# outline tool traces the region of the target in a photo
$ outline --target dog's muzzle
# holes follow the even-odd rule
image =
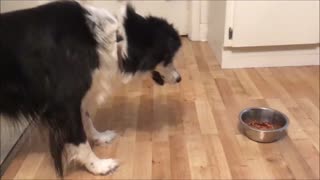
[[[168,77],[166,77],[162,75],[157,71],[153,71],[152,74],[152,79],[159,85],[164,85],[166,83],[173,84],[181,82],[182,79],[179,73],[175,72],[175,73]]]

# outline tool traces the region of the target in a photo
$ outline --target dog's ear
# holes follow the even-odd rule
[[[172,54],[173,52],[173,54],[178,50],[181,45],[179,39],[178,40],[174,38],[170,37],[168,40],[167,44],[168,52]]]
[[[154,59],[152,55],[150,54],[152,53],[146,53],[146,55],[142,58],[139,60],[138,69],[144,71],[146,71],[154,69],[156,65],[156,62],[152,60],[154,60]]]
[[[172,50],[173,52],[174,47],[175,49],[176,44],[173,38],[171,36],[168,41],[168,47],[171,53]]]
[[[132,4],[128,1],[120,1],[121,5],[120,8],[120,12],[119,16],[123,18],[125,18],[129,16],[129,15],[136,14],[136,12]]]

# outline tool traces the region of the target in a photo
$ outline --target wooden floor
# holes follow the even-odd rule
[[[177,65],[184,79],[179,85],[160,87],[156,85],[148,78],[142,81],[133,83],[119,90],[114,97],[96,112],[95,123],[99,130],[114,129],[120,134],[113,143],[107,146],[99,147],[94,147],[94,151],[102,158],[115,158],[120,160],[121,165],[114,174],[106,176],[93,176],[83,168],[73,168],[68,170],[65,178],[82,179],[211,179],[319,179],[319,66],[299,67],[265,68],[222,70],[218,64],[206,43],[191,42],[183,38],[183,47],[177,58]],[[243,109],[250,106],[266,106],[280,110],[290,118],[290,123],[287,137],[275,143],[262,144],[251,141],[242,135],[238,129],[238,113]],[[51,179],[56,177],[48,154],[45,140],[34,134],[25,144],[20,152],[12,162],[2,178],[7,179]]]

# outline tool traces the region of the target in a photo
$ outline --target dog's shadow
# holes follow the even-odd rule
[[[99,108],[94,119],[94,124],[96,128],[100,131],[110,130],[114,130],[118,133],[123,134],[129,130],[139,132],[149,132],[149,133],[162,131],[162,129],[169,129],[173,131],[180,131],[182,124],[182,114],[184,113],[184,109],[182,108],[180,99],[174,96],[161,96],[153,98],[149,96],[143,95],[142,96],[132,97],[114,97],[111,103],[106,102],[103,106]]]
[[[119,136],[130,136],[130,133],[137,134],[141,133],[143,136],[136,137],[150,140],[154,137],[153,133],[160,134],[164,132],[169,134],[183,131],[183,119],[186,109],[183,108],[183,101],[177,96],[174,95],[170,96],[165,95],[153,98],[152,96],[142,95],[143,96],[127,97],[123,96],[113,97],[112,102],[105,102],[103,106],[100,107],[95,116],[94,121],[95,127],[100,131],[111,130],[115,130]],[[30,149],[30,151],[22,151],[20,155],[30,152],[38,154],[41,153],[47,153],[49,150],[47,144],[48,140],[47,135],[47,131],[35,126],[30,128],[26,133],[29,134],[27,139],[23,144],[24,149]],[[67,174],[69,175],[78,172],[78,167],[75,163],[68,166]],[[82,167],[85,173],[86,170]],[[51,166],[53,164],[46,164]]]
[[[186,110],[183,107],[183,103],[179,97],[173,96],[162,96],[154,98],[143,95],[141,96],[130,97],[122,96],[114,97],[112,102],[106,102],[98,109],[94,119],[94,127],[101,132],[108,130],[114,130],[121,136],[129,132],[148,134],[163,132],[170,133],[183,132],[183,118]],[[48,140],[48,134],[47,129],[31,125],[28,131],[26,131],[26,138],[23,146],[31,148],[33,152],[47,152],[48,150],[47,144]],[[35,148],[34,144],[41,144],[41,146],[36,146]],[[147,136],[147,138],[152,138],[152,136]]]

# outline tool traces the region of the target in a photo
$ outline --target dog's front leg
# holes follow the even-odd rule
[[[99,83],[96,81],[99,81],[99,78],[94,79],[94,80],[90,89],[86,94],[82,101],[81,112],[82,119],[86,135],[87,135],[88,139],[92,141],[97,145],[101,145],[109,143],[117,136],[116,132],[111,130],[107,130],[103,132],[99,132],[94,126],[92,120],[92,118],[94,114],[95,109],[105,100],[110,93],[111,92],[107,92],[101,88]]]
[[[85,109],[84,109],[82,113],[82,119],[84,126],[86,134],[89,140],[93,141],[95,145],[101,145],[109,143],[117,136],[116,132],[111,130],[107,130],[103,132],[99,132],[94,126],[89,112]]]

